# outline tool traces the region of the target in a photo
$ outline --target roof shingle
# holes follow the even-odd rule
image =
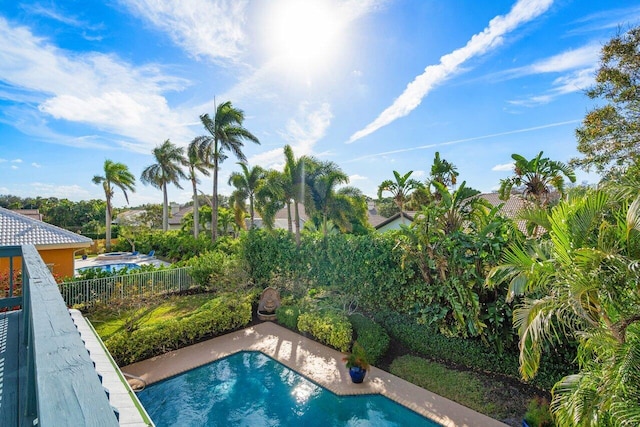
[[[4,246],[30,244],[37,246],[64,245],[73,245],[82,244],[88,246],[92,241],[91,239],[53,225],[24,216],[7,209],[0,207],[0,246]]]

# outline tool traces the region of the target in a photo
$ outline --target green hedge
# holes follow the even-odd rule
[[[239,299],[235,294],[227,294],[215,298],[203,305],[199,311],[192,315],[178,320],[172,319],[150,326],[142,327],[131,332],[120,332],[110,337],[105,344],[118,365],[122,366],[139,361],[192,344],[206,337],[219,335],[242,327],[248,324],[252,318],[252,303],[253,295]]]
[[[298,318],[300,314],[300,310],[299,306],[295,305],[284,305],[277,308],[276,311],[277,321],[284,326],[292,330],[297,330]]]
[[[504,352],[500,354],[477,339],[467,339],[446,337],[433,328],[418,324],[409,316],[387,312],[379,313],[375,316],[376,321],[386,329],[392,337],[413,351],[434,360],[442,361],[476,370],[501,374],[520,379],[518,368],[518,354]],[[577,372],[577,367],[567,361],[563,363],[559,362],[559,357],[554,364],[543,359],[539,372],[530,383],[549,391],[556,382],[566,375]]]
[[[318,341],[333,347],[343,352],[347,352],[350,348],[353,333],[351,324],[346,316],[342,313],[331,311],[316,311],[299,314],[297,329],[302,332],[307,332],[314,336]]]
[[[380,359],[385,355],[388,349],[390,341],[389,336],[382,327],[369,318],[359,314],[355,314],[348,317],[352,325],[358,342],[364,349],[367,355],[368,362],[375,366]]]

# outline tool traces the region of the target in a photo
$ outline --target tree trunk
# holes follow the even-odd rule
[[[251,220],[250,224],[250,228],[251,230],[254,226],[254,202],[253,195],[251,194],[249,194],[250,210],[250,216]]]
[[[197,186],[195,180],[192,180],[193,192],[193,216],[194,238],[198,240],[199,230],[199,212],[197,192]]]
[[[107,203],[105,217],[106,215],[105,221],[106,229],[105,244],[105,248],[106,252],[111,252],[111,222],[112,218],[111,213],[111,202],[110,197],[107,196]]]
[[[211,223],[212,230],[212,242],[216,243],[217,237],[218,215],[218,197],[217,193],[218,181],[218,162],[217,149],[214,155],[213,180],[212,210],[212,225]]]
[[[163,183],[162,187],[163,193],[163,232],[167,232],[168,228],[168,199],[166,183]]]
[[[296,243],[299,248],[300,244],[300,223],[299,210],[298,203],[294,198],[294,202],[295,206],[294,208],[295,218],[295,223],[296,239]]]
[[[291,203],[289,199],[286,203],[287,207],[287,211],[288,227],[288,231],[291,235],[293,232],[293,228],[291,212]]]

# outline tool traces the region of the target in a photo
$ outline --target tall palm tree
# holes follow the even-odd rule
[[[156,163],[150,165],[144,169],[141,175],[141,181],[163,191],[163,231],[168,231],[168,202],[167,185],[172,184],[181,189],[183,189],[178,180],[186,178],[186,176],[181,168],[186,162],[184,155],[184,149],[175,145],[168,140],[161,145],[153,149],[153,153]]]
[[[309,163],[312,159],[306,155],[296,159],[290,144],[284,147],[285,160],[284,177],[284,183],[283,187],[285,202],[287,206],[289,230],[292,233],[291,204],[293,201],[294,209],[295,233],[297,246],[300,246],[300,223],[299,204],[304,202],[306,189],[305,178],[305,163]]]
[[[640,425],[640,303],[638,258],[640,254],[640,196],[630,204],[614,202],[609,195],[601,191],[591,191],[585,195],[564,200],[547,212],[550,239],[529,241],[510,245],[503,255],[503,264],[493,269],[487,279],[487,285],[508,284],[508,299],[524,294],[523,302],[514,311],[514,324],[520,336],[520,372],[524,379],[531,379],[538,370],[543,349],[554,344],[563,333],[579,342],[577,356],[580,372],[566,377],[556,384],[553,391],[552,409],[559,425],[597,426],[602,425]]]
[[[242,172],[233,172],[230,176],[228,182],[231,185],[236,189],[237,196],[245,200],[249,199],[250,227],[254,227],[255,220],[254,203],[255,205],[256,192],[264,179],[266,175],[266,171],[259,166],[257,166],[250,168],[244,163],[239,162]]]
[[[127,166],[122,163],[112,161],[108,159],[103,163],[104,176],[96,175],[92,178],[92,182],[96,184],[102,184],[105,193],[106,201],[106,239],[105,246],[108,253],[111,249],[111,233],[112,211],[112,198],[114,195],[114,186],[121,189],[128,204],[128,199],[127,190],[135,193],[135,177],[129,170]]]
[[[317,212],[321,215],[323,235],[327,237],[327,223],[332,206],[336,199],[336,185],[345,184],[349,182],[348,176],[333,162],[306,162],[308,167],[306,178],[309,184],[309,194],[307,198],[312,208],[310,210]]]
[[[193,210],[194,214],[193,218],[194,234],[194,238],[198,238],[200,226],[199,221],[199,204],[197,190],[197,185],[199,184],[199,180],[197,177],[197,173],[199,172],[206,176],[210,175],[209,169],[210,165],[207,160],[200,157],[200,153],[195,138],[189,145],[187,149],[187,156],[186,156],[188,172],[188,177],[191,181],[193,193]]]
[[[392,194],[394,201],[400,210],[402,218],[404,222],[404,217],[402,214],[404,211],[404,205],[410,195],[414,190],[422,187],[422,185],[419,181],[409,178],[414,171],[410,171],[402,176],[395,170],[394,171],[395,182],[391,180],[386,180],[381,183],[378,188],[378,199],[381,199],[384,191],[389,192]]]
[[[211,163],[213,171],[212,229],[212,241],[216,242],[218,223],[218,175],[219,165],[228,157],[223,153],[230,150],[241,162],[246,162],[246,158],[242,150],[244,139],[259,144],[258,138],[242,126],[244,119],[244,114],[242,110],[234,108],[229,100],[217,106],[213,119],[207,114],[200,115],[200,119],[208,135],[198,137],[193,141],[198,147],[201,158],[206,159]]]
[[[542,157],[543,153],[542,150],[537,156],[529,160],[518,154],[511,154],[514,161],[514,176],[500,180],[499,197],[503,200],[508,200],[513,187],[524,185],[524,191],[523,195],[527,198],[532,199],[538,206],[547,207],[553,187],[562,195],[564,195],[564,177],[568,178],[573,184],[577,180],[573,169],[561,162]]]

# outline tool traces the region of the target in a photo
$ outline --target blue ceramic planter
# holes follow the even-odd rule
[[[354,366],[354,367],[349,368],[349,373],[351,377],[353,383],[362,383],[366,374],[366,370],[361,368],[361,367]]]

